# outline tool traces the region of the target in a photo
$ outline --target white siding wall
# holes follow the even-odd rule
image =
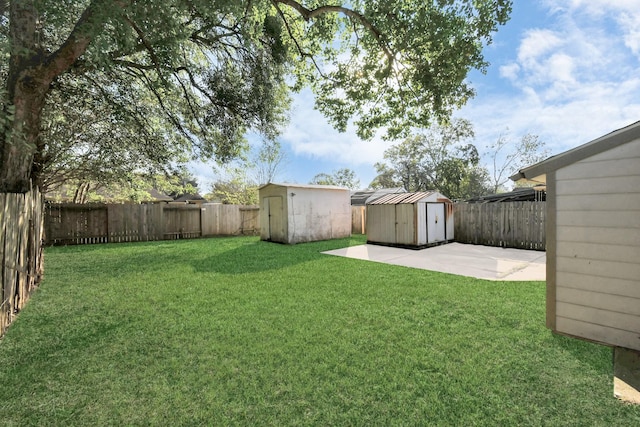
[[[640,139],[556,170],[556,331],[623,347],[640,350]]]

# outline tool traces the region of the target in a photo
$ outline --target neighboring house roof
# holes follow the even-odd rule
[[[316,189],[340,190],[349,190],[346,188],[337,186],[329,185],[302,184],[288,183],[267,183],[259,187],[259,190],[268,186],[278,186],[290,188]]]
[[[598,154],[640,138],[640,121],[639,121],[603,136],[592,141],[565,152],[549,158],[541,162],[523,169],[509,178],[514,181],[525,180],[541,183],[546,183],[546,174],[568,165]]]
[[[200,195],[196,193],[197,194],[187,194],[181,195],[174,199],[172,200],[175,202],[180,202],[201,201],[205,201],[207,200]]]
[[[410,204],[418,202],[435,194],[439,194],[435,191],[428,191],[424,192],[405,193],[395,194],[388,194],[381,197],[368,203],[372,205],[391,204]]]
[[[387,194],[406,193],[405,189],[401,187],[397,187],[399,188],[394,188],[374,190],[363,190],[352,192],[351,197],[351,205],[356,206],[363,206],[370,203],[375,200]]]
[[[528,201],[542,201],[546,200],[546,191],[542,190],[538,190],[532,187],[515,188],[513,191],[509,192],[488,195],[472,198],[464,201],[468,203],[490,203],[505,202]]]
[[[147,190],[151,197],[154,201],[165,201],[169,202],[174,200],[172,198],[164,193],[154,188]]]

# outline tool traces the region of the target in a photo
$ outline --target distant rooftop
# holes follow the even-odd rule
[[[546,191],[543,189],[538,190],[532,187],[524,187],[522,188],[517,188],[510,192],[482,196],[466,200],[467,203],[489,203],[506,202],[529,201],[546,201]]]

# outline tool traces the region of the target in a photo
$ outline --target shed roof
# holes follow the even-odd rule
[[[269,183],[262,185],[258,188],[260,189],[264,188],[268,186],[278,186],[290,188],[297,188],[314,189],[337,190],[348,191],[348,189],[343,187],[336,186],[330,185],[303,184],[289,183]]]
[[[396,194],[388,194],[370,202],[369,204],[373,205],[388,204],[410,204],[418,202],[436,193],[436,191],[429,191],[425,192],[402,193]]]
[[[550,157],[543,161],[520,170],[509,179],[516,181],[523,179],[536,182],[546,183],[546,174],[568,165],[598,154],[640,138],[640,121],[634,123],[605,135],[592,141],[557,155]]]
[[[362,206],[368,204],[377,199],[387,194],[406,193],[405,189],[401,187],[393,188],[374,190],[363,190],[352,192],[351,197],[351,205],[357,205]]]

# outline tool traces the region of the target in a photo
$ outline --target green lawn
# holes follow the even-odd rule
[[[0,423],[4,425],[320,425],[551,425],[640,425],[640,407],[622,404],[612,397],[612,354],[609,348],[554,335],[544,328],[544,282],[493,282],[324,255],[319,252],[364,242],[362,237],[292,246],[267,243],[251,237],[49,248],[46,252],[46,272],[43,284],[0,343]]]

